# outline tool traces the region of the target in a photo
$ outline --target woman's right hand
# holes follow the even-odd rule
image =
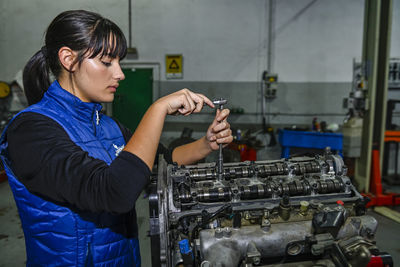
[[[165,120],[165,116],[171,114],[177,114],[188,115],[192,113],[200,112],[205,104],[213,108],[214,108],[214,105],[210,99],[201,94],[194,93],[187,89],[183,89],[181,90],[161,98],[151,105],[144,115],[133,135],[125,147],[124,150],[129,152],[135,155],[144,161],[151,171],[153,167],[155,157],[161,134]]]
[[[161,98],[155,102],[163,107],[168,115],[176,115],[180,114],[186,116],[192,113],[196,113],[200,112],[205,104],[213,108],[215,107],[212,101],[205,96],[201,94],[195,93],[186,88]]]

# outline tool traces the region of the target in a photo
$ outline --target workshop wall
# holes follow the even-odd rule
[[[342,100],[335,101],[341,95],[347,95],[349,91],[349,84],[345,82],[332,82],[328,83],[320,82],[281,82],[278,86],[277,95],[276,99],[270,101],[267,105],[266,111],[270,113],[269,120],[270,124],[288,125],[311,124],[312,118],[321,116],[328,121],[335,121],[342,120],[346,110],[342,108]],[[195,82],[189,81],[187,82],[162,82],[163,93],[167,94],[172,92],[177,88],[187,87],[202,93],[212,98],[216,98],[221,97],[221,93],[230,100],[229,105],[232,109],[244,108],[244,114],[231,114],[230,119],[231,123],[259,123],[262,119],[260,112],[261,108],[260,91],[261,82]],[[195,114],[195,117],[202,118],[201,121],[209,121],[214,113],[211,109],[207,109],[200,114]],[[169,117],[168,121],[172,122],[185,121],[189,122],[193,121],[193,117]]]
[[[0,69],[0,80],[10,81],[13,80],[17,72],[22,69],[31,56],[40,49],[44,42],[44,34],[47,27],[53,18],[61,12],[70,9],[85,9],[101,13],[105,17],[109,18],[118,24],[126,35],[128,30],[128,10],[127,12],[128,1],[87,0],[73,0],[63,1],[57,0],[53,1],[49,0],[0,0],[0,16],[1,20],[0,33],[0,55],[2,66]],[[120,15],[124,12],[123,16]]]
[[[261,123],[260,81],[262,72],[267,69],[268,13],[268,0],[243,1],[239,0],[170,0],[166,1],[154,0],[132,0],[132,24],[133,44],[139,51],[139,62],[160,62],[160,80],[157,96],[164,95],[177,89],[185,87],[205,93],[211,97],[225,97],[229,99],[229,107],[242,107],[246,114],[232,116],[233,121],[239,123]],[[334,1],[318,0],[276,0],[275,25],[275,37],[273,53],[272,70],[280,75],[277,97],[269,103],[266,111],[272,113],[269,117],[271,123],[286,124],[310,124],[313,117],[330,122],[341,123],[346,111],[341,108],[342,99],[347,96],[351,88],[353,58],[361,58],[364,5],[364,0],[338,0]],[[52,18],[63,10],[81,8],[96,11],[116,22],[122,28],[128,39],[128,1],[84,0],[55,1],[51,0],[1,0],[0,5],[0,16],[2,23],[0,30],[0,51],[2,66],[0,70],[0,80],[12,81],[18,70],[22,69],[27,60],[42,46],[44,31]],[[167,80],[165,74],[165,54],[183,54],[183,80]],[[394,0],[392,39],[392,56],[400,57],[400,0]],[[209,122],[210,113],[191,117],[190,122]],[[173,122],[182,118],[168,118],[168,122]]]

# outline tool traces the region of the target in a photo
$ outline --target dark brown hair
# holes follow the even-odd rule
[[[23,76],[24,89],[29,105],[39,102],[50,85],[50,78],[51,72],[57,79],[61,72],[61,66],[58,56],[58,52],[60,48],[66,46],[78,53],[78,57],[75,63],[81,64],[85,57],[93,58],[99,55],[102,57],[107,56],[114,58],[118,56],[121,60],[126,56],[127,48],[126,40],[121,30],[116,24],[96,13],[83,10],[72,10],[63,12],[56,17],[51,23],[46,31],[45,40],[45,45],[29,60],[24,69]]]

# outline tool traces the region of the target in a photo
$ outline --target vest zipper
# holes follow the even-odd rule
[[[100,117],[97,109],[95,107],[92,112],[92,114],[91,118],[92,124],[94,131],[94,135],[97,139],[97,128],[96,128],[100,121]],[[103,144],[100,142],[105,152],[106,152],[112,162],[112,157],[108,151],[108,150],[104,148]],[[96,119],[94,119],[94,116],[96,112]],[[96,124],[95,122],[96,120]]]
[[[92,112],[91,121],[92,121],[92,125],[94,130],[94,134],[95,136],[97,135],[97,131],[96,126],[94,122],[94,113],[98,111],[94,108]]]
[[[99,117],[99,113],[97,109],[96,112],[96,125],[99,125],[100,118]]]
[[[91,242],[88,242],[87,245],[86,258],[85,263],[85,267],[89,267],[94,266],[92,257],[91,248]]]

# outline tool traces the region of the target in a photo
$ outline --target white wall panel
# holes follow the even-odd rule
[[[179,53],[184,55],[184,81],[258,81],[267,64],[267,46],[268,0],[139,0],[133,0],[132,22],[133,43],[139,50],[139,61],[157,61],[162,63],[161,77],[165,80],[164,56],[170,53]],[[276,34],[273,65],[273,70],[279,74],[281,82],[351,82],[352,57],[361,57],[364,0],[358,0],[278,0],[276,6]],[[128,37],[128,1],[94,0],[1,0],[0,5],[0,58],[2,65],[0,72],[0,80],[12,80],[16,72],[22,68],[31,55],[41,47],[45,29],[52,19],[63,10],[83,8],[98,12],[111,19],[119,25]],[[400,56],[400,0],[394,0],[392,40],[392,56]],[[311,2],[311,6],[300,15],[295,16]]]

